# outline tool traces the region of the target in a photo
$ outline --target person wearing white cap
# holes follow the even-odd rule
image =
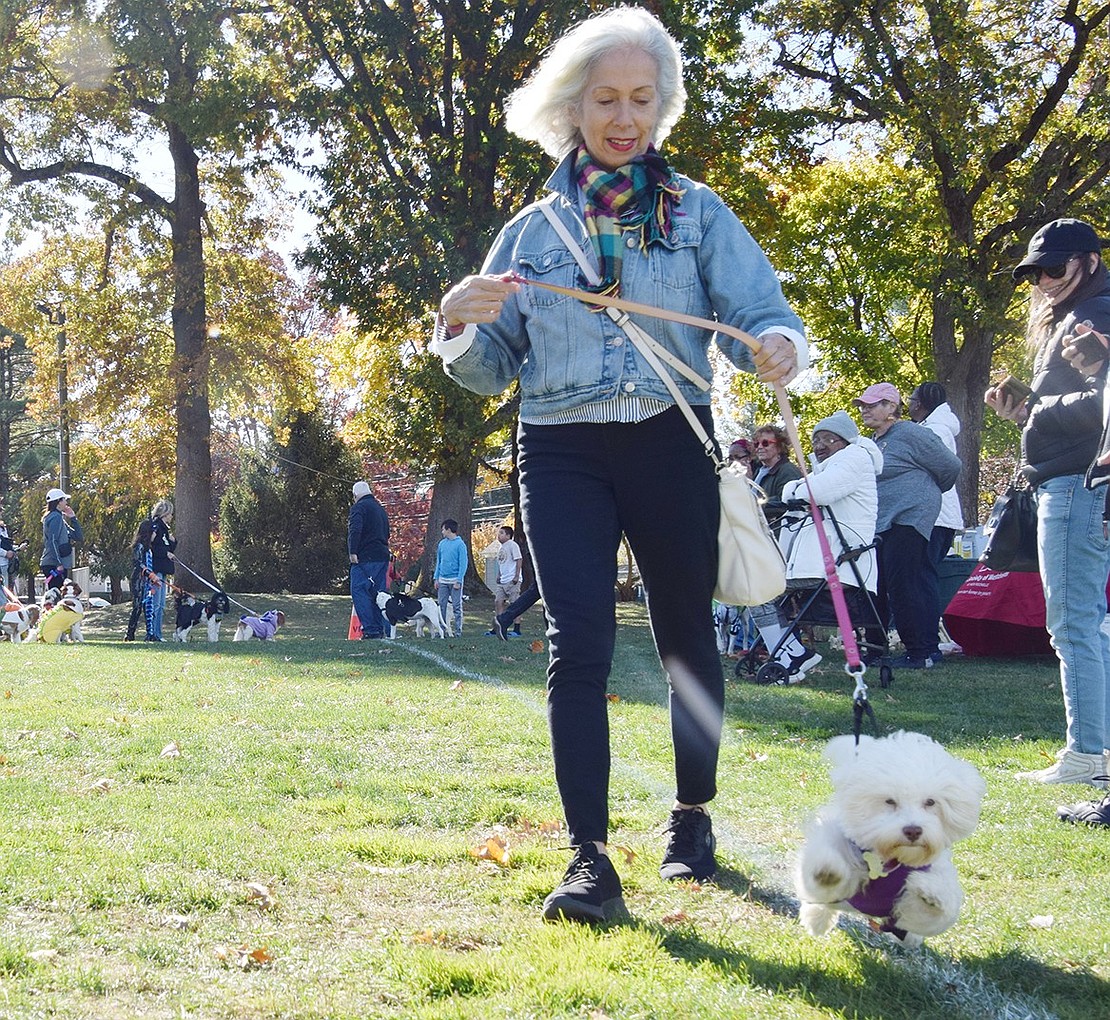
[[[368,481],[360,480],[352,485],[353,504],[348,517],[348,548],[350,564],[350,590],[364,639],[381,639],[386,633],[384,617],[376,602],[376,594],[386,590],[386,579],[389,563],[389,548],[390,528],[387,514],[383,506],[373,495]]]
[[[878,479],[878,515],[875,532],[880,535],[878,609],[886,623],[892,619],[907,652],[891,664],[898,669],[927,669],[943,661],[935,657],[939,617],[937,566],[928,556],[929,541],[940,510],[942,492],[955,484],[963,464],[933,432],[901,419],[902,398],[895,385],[885,381],[870,386],[853,402],[883,455],[883,467]],[[867,636],[870,644],[886,643],[877,627]]]
[[[1108,358],[1099,342],[1094,357],[1078,356],[1089,327],[1106,334],[1110,326],[1110,277],[1100,254],[1104,244],[1090,224],[1069,217],[1045,224],[1031,237],[1025,257],[1013,271],[1014,280],[1032,284],[1026,333],[1027,347],[1034,353],[1030,395],[1015,399],[997,385],[985,391],[984,401],[1001,416],[1022,426],[1022,472],[1033,486],[1037,510],[1037,543],[1046,607],[1046,626],[1058,659],[1066,719],[1065,743],[1050,766],[1016,774],[1018,778],[1047,784],[1080,783],[1105,788],[1108,765],[1104,750],[1110,745],[1110,641],[1101,629],[1106,611],[1105,585],[1110,566],[1110,545],[1104,521],[1105,490],[1086,488],[1083,477],[1098,451],[1103,419],[1103,393]],[[1063,820],[1085,820],[1085,804],[1064,808]]]
[[[69,504],[69,495],[60,488],[51,488],[46,495],[46,505],[42,517],[43,551],[40,557],[40,568],[48,580],[48,586],[59,584],[67,577],[74,564],[74,545],[84,540],[83,531],[74,511]]]

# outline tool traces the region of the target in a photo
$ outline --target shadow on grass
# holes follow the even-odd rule
[[[982,1020],[989,1017],[1056,1017],[1062,1020],[1085,1020],[1106,1015],[1110,1005],[1110,987],[1089,972],[1049,966],[1027,955],[1013,951],[954,961],[927,948],[907,948],[855,921],[837,931],[851,942],[846,965],[840,968],[803,959],[807,949],[785,941],[768,942],[766,953],[723,946],[700,937],[691,926],[675,928],[629,916],[598,927],[599,932],[620,926],[649,933],[677,960],[713,968],[731,980],[740,979],[777,997],[789,996],[812,1007],[861,1020]],[[776,913],[795,917],[798,909],[780,894],[756,889],[741,875],[719,876],[719,883],[767,904]],[[809,939],[799,931],[797,939]]]

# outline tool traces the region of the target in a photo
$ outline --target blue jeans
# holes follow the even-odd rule
[[[1101,630],[1107,608],[1105,592],[1110,565],[1110,544],[1103,521],[1106,487],[1092,491],[1085,488],[1082,475],[1065,475],[1042,482],[1036,490],[1040,571],[1045,593],[1047,630],[1060,663],[1061,682],[1066,715],[1066,747],[1080,753],[1099,754],[1110,742],[1110,693],[1110,641]]]
[[[151,595],[151,606],[148,618],[148,635],[155,638],[162,638],[162,630],[164,614],[167,598],[167,585],[166,581],[167,575],[156,572],[155,576],[162,580],[160,584],[153,588]]]
[[[384,617],[376,602],[378,592],[386,591],[386,577],[388,566],[388,561],[350,564],[350,589],[354,606],[364,637],[383,637],[387,631]]]
[[[441,581],[438,585],[437,592],[438,602],[441,614],[445,622],[449,621],[448,608],[449,601],[452,607],[454,619],[453,628],[453,636],[457,637],[462,634],[463,619],[462,584],[456,587],[454,582],[445,583]]]
[[[572,424],[552,426],[519,425],[519,461],[522,515],[548,620],[549,658],[547,702],[556,779],[572,844],[608,838],[608,796],[610,765],[607,687],[616,641],[615,592],[618,547],[623,533],[628,537],[647,592],[651,630],[669,682],[671,729],[675,758],[677,801],[698,805],[714,797],[724,698],[723,672],[716,646],[711,606],[717,571],[718,485],[712,466],[680,412],[672,408],[641,423]],[[713,428],[707,408],[697,408],[709,432]]]

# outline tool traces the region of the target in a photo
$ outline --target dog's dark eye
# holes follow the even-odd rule
[[[896,807],[897,803],[895,799],[891,798],[887,798],[885,802],[888,806]]]
[[[924,806],[930,808],[935,806],[936,802],[933,798],[929,798],[924,801]]]

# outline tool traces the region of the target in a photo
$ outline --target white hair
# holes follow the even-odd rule
[[[658,19],[644,9],[632,7],[618,7],[579,22],[551,46],[528,81],[513,92],[506,102],[505,120],[508,130],[524,139],[539,143],[549,155],[559,159],[582,141],[582,135],[571,119],[579,108],[589,76],[600,59],[614,50],[639,49],[654,59],[658,68],[657,87],[659,114],[653,140],[657,144],[663,141],[682,115],[686,98],[682,77],[682,61],[678,44]]]

